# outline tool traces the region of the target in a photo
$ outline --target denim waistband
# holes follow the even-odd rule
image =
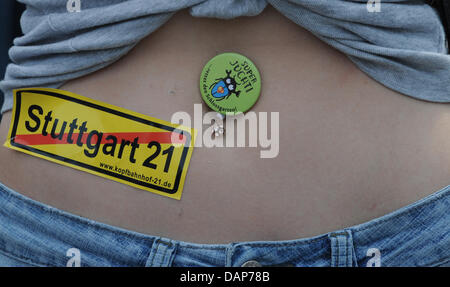
[[[0,253],[30,265],[41,266],[66,266],[69,259],[67,251],[76,248],[80,251],[81,266],[241,266],[249,262],[255,262],[259,265],[266,266],[436,266],[450,262],[450,185],[433,194],[396,211],[362,224],[313,237],[293,240],[275,241],[234,242],[227,244],[198,244],[138,233],[101,223],[66,212],[35,201],[22,195],[0,183]]]

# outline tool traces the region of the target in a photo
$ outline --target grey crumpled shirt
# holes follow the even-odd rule
[[[60,87],[64,82],[94,72],[107,66],[126,54],[142,39],[163,25],[178,10],[188,8],[192,16],[228,19],[237,17],[258,15],[269,4],[295,23],[305,28],[322,40],[345,54],[363,71],[380,83],[396,91],[415,98],[435,102],[450,102],[450,57],[447,53],[444,29],[435,10],[421,0],[381,0],[381,12],[369,13],[366,0],[81,0],[81,12],[69,13],[67,9],[67,0],[18,0],[28,5],[21,19],[21,24],[24,35],[16,39],[9,53],[12,63],[7,68],[4,80],[0,82],[0,88],[5,94],[4,112],[12,108],[12,89],[24,87]]]

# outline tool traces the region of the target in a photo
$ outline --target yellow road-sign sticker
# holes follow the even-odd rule
[[[161,120],[62,90],[43,88],[28,88],[14,90],[14,103],[12,119],[8,138],[4,146],[15,150],[135,187],[175,199],[180,200],[195,141],[196,130]]]

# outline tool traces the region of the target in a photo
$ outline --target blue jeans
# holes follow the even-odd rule
[[[341,267],[352,266],[450,266],[450,185],[443,189],[415,203],[389,214],[362,224],[310,238],[282,241],[234,242],[227,244],[197,244],[137,233],[101,223],[68,213],[35,201],[20,194],[0,183],[0,266],[193,266],[333,266]]]

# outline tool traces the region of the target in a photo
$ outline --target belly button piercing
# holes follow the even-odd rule
[[[212,135],[215,137],[218,137],[224,134],[225,133],[225,129],[223,123],[224,118],[225,120],[225,115],[221,114],[222,113],[217,113],[212,126],[213,127],[212,131]],[[217,122],[220,121],[219,123]]]

